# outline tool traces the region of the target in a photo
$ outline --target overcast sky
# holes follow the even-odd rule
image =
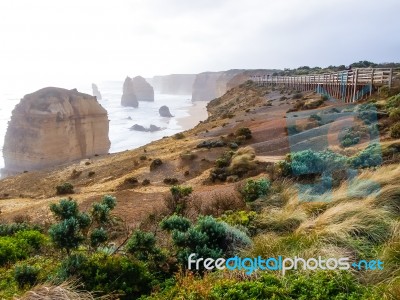
[[[0,0],[0,86],[21,84],[28,79],[46,85],[54,85],[62,82],[95,81],[110,79],[122,79],[127,75],[139,75],[148,76],[173,73],[193,73],[241,68],[291,68],[304,65],[321,66],[345,64],[364,59],[377,62],[400,61],[400,35],[399,0],[248,0],[133,0],[129,1],[115,0],[34,0]]]

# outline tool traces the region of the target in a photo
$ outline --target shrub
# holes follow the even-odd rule
[[[145,179],[142,181],[142,185],[145,186],[150,185],[150,180],[149,179]]]
[[[149,232],[145,232],[140,230],[135,230],[129,239],[125,247],[127,252],[134,255],[138,259],[144,261],[148,261],[150,256],[159,253],[160,251],[156,246],[156,239],[154,234]]]
[[[246,140],[247,139],[251,139],[252,137],[252,133],[250,129],[246,127],[242,127],[242,128],[237,129],[235,133],[236,136],[244,136]]]
[[[322,96],[321,94],[321,99],[322,101],[326,101],[329,100],[329,96],[325,94],[323,94]]]
[[[125,178],[124,181],[125,184],[134,185],[138,184],[138,179],[135,177],[127,177],[129,178]]]
[[[319,115],[315,114],[311,114],[309,118],[310,120],[321,121],[322,119]]]
[[[330,150],[320,151],[322,152],[316,152],[312,150],[304,150],[297,152],[293,153],[286,157],[286,162],[290,164],[290,166],[284,166],[284,168],[291,170],[294,176],[304,175],[309,174],[320,174],[331,171],[337,169],[342,169],[346,164],[347,158]]]
[[[147,156],[146,155],[142,155],[138,158],[143,161],[147,159]]]
[[[87,257],[80,255],[73,255],[62,263],[61,273],[68,277],[72,276],[80,278],[86,289],[94,291],[98,291],[104,294],[116,293],[121,294],[120,299],[135,299],[143,294],[151,293],[151,283],[153,279],[143,263],[131,259],[123,256],[108,256],[101,253],[97,253]]]
[[[393,138],[400,138],[400,122],[397,123],[390,127],[390,136]]]
[[[0,224],[0,236],[10,236],[20,231],[27,230],[32,230],[41,231],[41,230],[40,226],[36,225],[33,225],[25,223],[11,223],[9,224]]]
[[[20,259],[24,259],[31,255],[35,254],[45,243],[47,241],[45,236],[39,232],[34,230],[29,230],[25,231],[20,231],[13,236],[0,237],[0,267],[8,263],[13,263]]]
[[[180,156],[182,160],[190,161],[195,159],[196,157],[197,159],[197,155],[195,153],[188,151],[181,153]]]
[[[173,216],[172,217],[165,219],[161,222],[161,228],[168,230],[172,233],[172,239],[177,251],[177,258],[183,267],[187,267],[187,261],[188,257],[191,253],[195,253],[197,258],[202,257],[204,258],[208,257],[216,259],[225,255],[229,255],[245,245],[249,245],[249,239],[246,234],[237,229],[235,229],[223,222],[219,222],[211,216],[199,217],[196,224],[192,225],[189,220],[181,217]]]
[[[162,160],[158,158],[157,158],[153,160],[150,165],[150,171],[153,171],[154,170],[163,164]]]
[[[56,191],[57,195],[68,194],[74,193],[74,189],[73,185],[67,182],[64,183],[60,185],[56,186]]]
[[[95,175],[95,171],[89,171],[88,173],[88,177],[91,177]]]
[[[248,172],[256,167],[255,157],[255,152],[253,148],[249,147],[243,147],[245,148],[241,148],[235,152],[232,156],[230,165],[228,168],[228,175],[235,175],[242,176]]]
[[[396,108],[390,109],[389,114],[389,118],[392,120],[390,121],[396,122],[400,121],[400,107],[398,107]]]
[[[16,243],[20,245],[24,244],[25,248],[34,251],[30,251],[28,252],[39,251],[48,241],[45,235],[36,230],[23,230],[25,231],[20,231],[15,234],[14,236],[16,240]]]
[[[381,147],[379,143],[373,143],[369,145],[365,149],[361,151],[356,155],[351,158],[350,159],[350,165],[356,168],[361,168],[368,167],[377,166],[382,164],[382,156]]]
[[[295,93],[292,97],[292,99],[299,99],[303,98],[303,94],[301,93]]]
[[[90,243],[91,247],[96,248],[105,243],[108,239],[107,231],[102,228],[96,228],[91,232],[90,237]]]
[[[166,184],[170,185],[174,185],[178,183],[179,182],[177,178],[172,178],[168,177],[166,178],[162,181]]]
[[[255,180],[249,179],[246,183],[241,191],[241,193],[245,200],[246,201],[250,202],[262,197],[266,196],[270,190],[271,184],[269,180],[267,179],[261,179]]]
[[[16,265],[14,273],[14,277],[20,289],[27,285],[31,286],[35,284],[38,278],[39,273],[39,269],[33,266],[32,266],[24,264],[22,265]]]
[[[189,196],[192,192],[193,191],[192,187],[188,186],[174,186],[170,188],[170,191],[173,197],[177,199],[180,199]]]
[[[361,133],[353,128],[348,128],[345,132],[340,134],[339,137],[340,142],[343,147],[349,147],[351,146],[359,143],[361,137]]]
[[[185,138],[185,135],[182,133],[178,133],[174,135],[174,138],[177,139],[181,139]]]
[[[177,215],[173,215],[171,216],[166,218],[161,221],[160,225],[161,229],[169,231],[176,230],[177,230],[181,232],[186,232],[191,226],[190,220],[186,218]]]
[[[247,211],[241,210],[239,211],[229,211],[224,214],[220,217],[220,219],[230,225],[235,226],[242,226],[248,228],[256,217],[257,213],[253,211]]]
[[[399,108],[400,106],[400,94],[398,94],[396,95],[391,97],[387,100],[386,105],[386,109],[389,110],[395,108]]]

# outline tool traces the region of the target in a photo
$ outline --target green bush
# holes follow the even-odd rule
[[[127,252],[134,255],[138,259],[144,261],[148,261],[150,256],[154,255],[159,253],[160,251],[156,246],[156,239],[154,234],[149,232],[145,232],[140,230],[135,230],[129,239],[125,247]]]
[[[13,263],[21,259],[25,259],[30,255],[32,255],[39,251],[46,242],[47,240],[45,236],[41,233],[37,231],[33,230],[28,230],[26,231],[21,231],[17,232],[14,236],[10,236],[0,237],[0,266],[4,265],[8,263]]]
[[[252,137],[252,133],[250,129],[246,127],[242,127],[242,128],[237,129],[235,135],[238,136],[244,136],[246,140],[247,139],[251,139]]]
[[[144,294],[150,293],[151,289],[151,285],[153,278],[146,268],[145,264],[123,256],[108,256],[102,253],[97,253],[90,256],[74,255],[63,261],[59,273],[65,277],[79,277],[86,290],[97,291],[106,294],[114,293],[121,294],[120,299],[135,299]]]
[[[25,223],[11,223],[7,224],[0,224],[0,236],[10,236],[20,231],[27,230],[34,230],[38,231],[42,230],[39,225],[33,225]]]
[[[193,191],[192,187],[188,186],[174,186],[170,188],[170,191],[173,197],[176,198],[180,198],[178,199],[189,196],[192,192]]]
[[[350,158],[349,160],[349,164],[353,167],[357,168],[361,168],[377,166],[382,164],[382,154],[381,147],[379,143],[373,143],[369,145],[365,149],[361,151],[356,155]]]
[[[250,202],[262,197],[266,196],[270,190],[271,184],[269,180],[265,179],[261,178],[263,179],[254,180],[250,179],[246,183],[241,191],[242,196],[244,197],[245,201]]]
[[[191,226],[190,220],[186,218],[177,215],[173,215],[171,216],[166,218],[161,221],[160,225],[161,229],[169,231],[176,230],[177,230],[181,232],[186,232]]]
[[[181,139],[185,138],[185,135],[182,133],[178,133],[174,135],[174,138],[177,139]]]
[[[350,147],[350,146],[358,144],[361,138],[361,135],[359,131],[353,129],[353,128],[349,128],[343,133],[339,134],[339,139],[343,147]]]
[[[240,210],[242,211],[229,211],[224,214],[219,219],[233,226],[242,226],[246,227],[246,228],[250,226],[252,222],[255,218],[257,214],[256,212],[252,211],[246,211]]]
[[[236,282],[228,281],[217,283],[212,289],[211,294],[213,299],[233,299],[237,300],[258,299],[274,299],[278,300],[299,299],[318,299],[323,300],[327,299],[338,300],[342,300],[347,299],[351,300],[374,299],[379,299],[376,295],[374,298],[369,289],[360,285],[350,273],[326,271],[319,271],[308,275],[296,274],[279,278],[270,274],[264,274],[255,280],[242,281]]]
[[[286,159],[290,164],[290,168],[294,176],[304,175],[309,174],[320,174],[337,169],[342,169],[346,166],[347,159],[346,157],[329,150],[318,152],[311,150],[305,150],[297,152],[290,154]]]
[[[390,127],[390,136],[393,138],[400,138],[400,122],[397,123]]]
[[[71,194],[74,193],[74,189],[73,185],[67,182],[64,183],[60,185],[56,186],[56,191],[57,195],[67,194]]]
[[[396,108],[400,108],[400,94],[398,94],[396,95],[391,97],[387,100],[386,105],[386,109],[388,110]]]
[[[389,117],[391,121],[396,122],[400,121],[400,107],[395,108],[391,109],[389,111]]]
[[[22,265],[17,265],[15,268],[14,273],[14,277],[20,289],[26,286],[30,286],[34,285],[37,281],[39,273],[39,269],[33,266],[32,266],[24,264]]]
[[[90,237],[90,243],[93,248],[96,248],[105,243],[108,239],[107,231],[102,228],[96,228],[91,232]]]
[[[252,243],[245,233],[223,222],[219,222],[211,216],[199,217],[195,224],[191,224],[189,220],[176,216],[172,216],[162,221],[160,225],[162,229],[172,232],[172,240],[176,249],[176,257],[183,267],[187,268],[187,260],[190,254],[195,253],[197,258],[203,257],[204,258],[209,257],[215,259],[236,253],[240,249]]]
[[[61,199],[58,204],[51,204],[50,209],[52,211],[59,223],[52,225],[49,230],[50,237],[55,245],[61,249],[65,249],[68,255],[70,255],[71,250],[78,248],[80,244],[87,240],[87,237],[90,226],[94,224],[98,226],[92,229],[88,243],[93,247],[96,247],[104,243],[107,239],[107,233],[102,227],[111,223],[110,211],[116,207],[116,198],[106,194],[102,199],[101,203],[94,203],[92,208],[91,215],[79,211],[77,202],[71,199]]]

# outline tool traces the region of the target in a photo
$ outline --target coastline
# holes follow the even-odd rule
[[[208,101],[197,101],[193,103],[188,110],[188,116],[179,118],[177,118],[177,122],[179,126],[181,126],[183,130],[187,130],[191,129],[197,125],[200,121],[203,121],[207,119],[208,115],[208,113],[206,107],[208,103]]]

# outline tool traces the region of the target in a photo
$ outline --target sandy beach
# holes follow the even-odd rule
[[[200,121],[207,119],[208,115],[208,113],[206,107],[208,103],[207,101],[196,101],[198,102],[193,102],[193,104],[188,111],[189,115],[190,116],[179,118],[177,119],[178,125],[182,126],[184,130],[187,130],[192,128],[197,125]]]

